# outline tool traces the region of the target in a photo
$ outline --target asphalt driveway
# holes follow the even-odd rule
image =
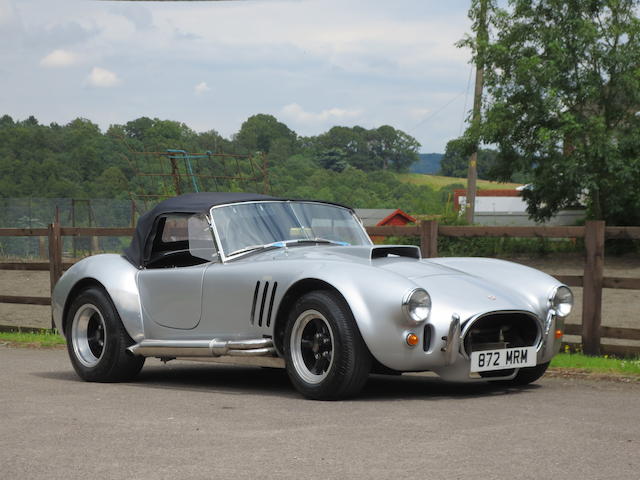
[[[373,377],[359,399],[340,402],[315,402],[302,399],[289,384],[284,371],[180,362],[149,361],[134,384],[85,384],[75,376],[64,351],[0,348],[0,479],[114,478],[149,479],[225,478],[238,479],[278,478],[331,479],[337,478],[526,479],[560,478],[565,479],[640,479],[640,384],[631,384],[550,378],[523,389],[506,389],[497,387],[448,385],[430,377]]]

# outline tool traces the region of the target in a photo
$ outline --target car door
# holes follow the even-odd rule
[[[170,214],[159,220],[156,230],[151,239],[151,251],[146,268],[140,271],[137,278],[144,319],[165,327],[185,330],[194,329],[199,325],[201,318],[202,292],[203,278],[209,264],[216,259],[216,253],[212,246],[213,242],[208,222],[204,216],[185,214]]]
[[[192,329],[198,326],[201,316],[202,282],[204,273],[207,265],[199,265],[191,267],[147,269],[138,272],[138,284],[144,317],[159,325],[166,327],[178,329]]]

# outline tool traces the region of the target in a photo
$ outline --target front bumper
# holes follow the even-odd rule
[[[552,311],[548,312],[544,320],[540,320],[540,317],[529,312],[502,312],[498,311],[476,316],[462,322],[455,313],[447,322],[430,322],[410,331],[403,331],[400,336],[404,338],[408,332],[417,334],[421,340],[415,348],[399,343],[394,349],[398,352],[393,356],[389,350],[385,352],[383,365],[396,371],[407,372],[432,371],[447,380],[462,382],[485,381],[480,375],[470,372],[471,362],[469,352],[469,341],[465,347],[465,340],[470,333],[471,327],[478,319],[492,315],[515,313],[535,319],[536,330],[535,337],[531,336],[527,344],[517,346],[536,346],[536,364],[549,362],[560,349],[561,340],[555,337],[556,330],[564,328],[564,319],[555,316]],[[491,379],[509,379],[514,377],[518,370],[504,370],[505,375],[492,377]]]

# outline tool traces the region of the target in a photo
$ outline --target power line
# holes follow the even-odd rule
[[[472,76],[473,71],[474,67],[472,64],[470,67],[465,98],[464,106],[460,125],[459,136],[462,136],[462,133],[465,119],[466,111],[467,113],[468,97]]]
[[[441,107],[426,117],[408,131],[412,132],[416,129],[424,124],[431,119],[436,115],[442,111],[452,103],[466,93],[465,91],[461,92],[446,103]]]

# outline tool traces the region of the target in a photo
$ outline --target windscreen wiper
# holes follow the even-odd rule
[[[319,237],[311,238],[289,240],[282,242],[287,245],[291,244],[312,243],[332,244],[342,246],[347,246],[351,245],[347,242],[337,241],[323,238]]]
[[[260,251],[272,248],[285,248],[289,245],[293,244],[314,243],[330,244],[342,246],[349,246],[349,242],[336,241],[318,237],[314,238],[296,239],[273,242],[268,244],[248,246],[232,252],[228,256],[230,257],[239,254],[256,251]]]
[[[280,242],[274,242],[269,244],[257,245],[248,246],[230,253],[226,256],[233,256],[238,254],[245,253],[253,251],[257,251],[264,250],[272,248],[282,248],[286,246],[284,242],[278,241]]]

